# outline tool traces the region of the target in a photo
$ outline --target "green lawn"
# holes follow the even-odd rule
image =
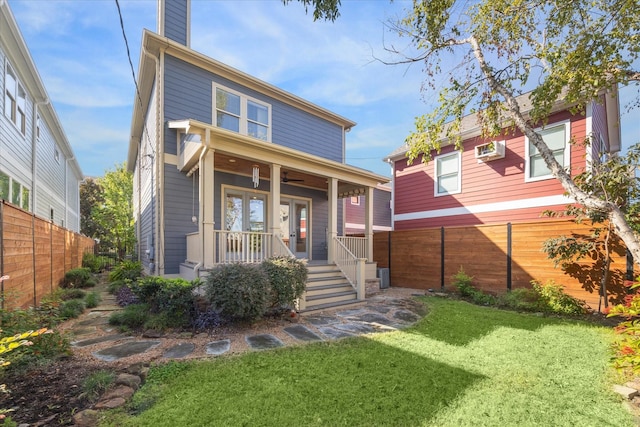
[[[430,313],[413,328],[403,331],[262,352],[193,363],[173,363],[153,370],[149,382],[135,396],[132,403],[138,415],[130,416],[115,412],[104,425],[155,426],[291,426],[377,426],[634,426],[634,421],[611,390],[608,345],[613,336],[609,329],[576,322],[497,310],[446,299],[426,298]]]

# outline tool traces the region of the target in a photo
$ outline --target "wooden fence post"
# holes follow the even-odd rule
[[[441,291],[444,291],[445,285],[445,229],[443,225],[441,228],[441,267]]]
[[[4,201],[0,200],[0,276],[4,276],[4,238],[4,226],[3,228],[4,220]],[[1,294],[0,301],[1,308],[4,309],[5,307],[5,295],[4,280],[0,282],[0,290]]]
[[[35,214],[31,215],[32,222],[31,220],[32,244],[32,266],[34,297],[33,306],[36,307],[37,305],[37,292],[36,269],[36,259],[35,226]]]
[[[512,288],[512,225],[509,221],[507,224],[507,271],[506,269],[507,275],[507,288],[510,292]]]

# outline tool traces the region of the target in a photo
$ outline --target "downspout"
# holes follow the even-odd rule
[[[154,253],[149,255],[153,257],[153,262],[150,260],[149,266],[150,274],[153,274],[159,266],[159,238],[158,240],[159,231],[155,227],[160,222],[156,220],[155,198],[159,196],[157,186],[157,179],[154,180],[154,168],[158,168],[157,163],[158,154],[157,146],[159,145],[157,140],[160,136],[160,121],[158,116],[160,113],[160,96],[156,93],[156,136],[155,147],[153,147],[155,151],[152,155],[152,167],[150,168],[152,193],[151,198],[151,225],[153,236],[152,246]],[[143,55],[153,60],[155,64],[156,76],[156,91],[159,91],[160,80],[159,65],[159,59],[147,51],[143,44],[142,49]],[[143,130],[140,141],[140,149],[138,153],[138,158],[141,159],[141,150],[144,138],[144,131],[146,119],[143,116]],[[136,98],[139,97],[139,93],[136,93]],[[143,102],[139,98],[138,102]]]
[[[32,116],[32,120],[35,125],[32,129],[35,127],[36,131],[32,131],[32,181],[31,198],[32,202],[31,207],[31,212],[37,212],[36,208],[37,168],[37,143],[38,137],[37,132],[38,128],[39,130],[38,119],[40,107],[49,104],[50,100],[46,98],[41,101],[35,102]],[[4,1],[5,0],[0,0],[0,7]]]

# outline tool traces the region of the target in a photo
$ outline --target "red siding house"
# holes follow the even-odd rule
[[[481,138],[476,115],[470,115],[463,118],[462,126],[463,150],[459,151],[443,142],[441,153],[433,153],[432,161],[426,164],[419,158],[409,165],[406,158],[407,147],[403,146],[394,151],[388,159],[393,166],[393,187],[392,206],[393,228],[397,230],[431,227],[517,222],[540,220],[544,210],[560,210],[573,201],[566,196],[559,182],[552,176],[535,148],[520,131],[506,130],[500,138],[489,140]],[[620,150],[619,107],[617,93],[602,95],[600,101],[587,104],[584,114],[573,115],[562,102],[558,102],[547,123],[538,128],[559,162],[570,169],[572,176],[580,173],[604,153],[614,153]],[[518,99],[525,114],[528,104],[528,93]],[[588,149],[581,143],[590,134],[592,143]]]
[[[379,183],[373,191],[373,232],[387,231],[391,231],[391,187]],[[365,232],[365,197],[361,195],[356,195],[343,199],[345,200],[344,215],[345,221],[343,227],[344,235],[363,235]]]

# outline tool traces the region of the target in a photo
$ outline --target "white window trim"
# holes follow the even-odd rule
[[[360,206],[360,196],[352,196],[351,195],[350,200],[351,205],[356,206]]]
[[[4,90],[2,98],[4,113],[7,118],[21,135],[26,136],[26,112],[28,101],[28,96],[14,68],[6,61],[5,65],[3,86]],[[7,76],[9,70],[15,81],[15,86],[11,91],[12,95],[13,107],[12,111],[6,112],[7,85]],[[20,106],[20,92],[24,93],[24,112]],[[24,121],[24,127],[22,122],[22,121]]]
[[[456,150],[455,151],[437,156],[434,159],[434,197],[438,197],[461,193],[462,190],[461,185],[461,178],[462,170],[461,155],[460,151]],[[439,192],[438,189],[438,160],[447,157],[453,156],[457,156],[458,164],[457,184],[458,190],[451,192]]]
[[[556,122],[543,127],[536,128],[535,131],[538,132],[542,130],[546,130],[561,126],[565,126],[565,134],[564,167],[566,169],[570,168],[571,151],[570,146],[571,133],[570,120],[563,120],[565,121]],[[533,182],[552,179],[556,178],[551,174],[535,177],[530,177],[530,167],[529,144],[529,139],[525,136],[524,152],[525,162],[525,170],[524,172],[525,182]]]
[[[247,95],[214,82],[212,86],[212,99],[213,105],[212,114],[212,123],[215,127],[217,123],[217,107],[216,103],[217,99],[216,94],[216,88],[240,97],[239,133],[248,137],[248,122],[249,122],[247,110],[248,101],[258,104],[267,108],[267,138],[265,142],[271,142],[272,138],[272,106],[269,104],[255,98],[248,96]]]

